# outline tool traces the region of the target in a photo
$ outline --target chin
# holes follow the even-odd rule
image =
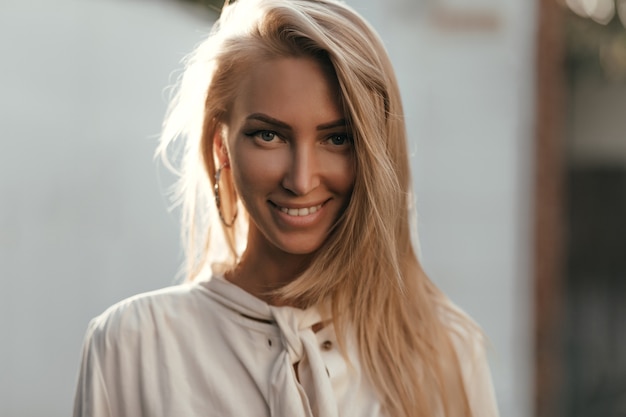
[[[282,251],[288,254],[293,255],[298,255],[303,256],[312,254],[319,250],[323,245],[323,243],[313,244],[309,241],[305,243],[293,243],[289,244],[289,243],[279,246]]]

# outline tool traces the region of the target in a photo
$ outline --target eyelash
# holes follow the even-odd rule
[[[245,135],[253,138],[257,138],[262,142],[267,143],[271,143],[275,139],[280,137],[280,136],[277,132],[269,130],[259,130],[248,133]],[[265,134],[271,134],[272,136],[271,140],[266,140],[262,139],[262,135],[264,135]]]
[[[253,138],[258,138],[261,142],[266,143],[272,143],[276,139],[281,137],[277,132],[270,130],[257,130],[244,134],[247,136]],[[335,146],[344,146],[352,144],[353,140],[351,135],[347,133],[341,133],[337,134],[332,134],[328,136],[324,140],[324,142],[327,142]],[[271,140],[264,140],[262,135],[272,135]],[[344,139],[342,143],[335,143],[334,140],[338,138]]]
[[[326,140],[334,145],[338,146],[342,146],[347,145],[352,143],[352,138],[349,134],[345,133],[341,133],[343,134],[334,134],[329,136]],[[335,143],[334,144],[334,139],[336,139],[337,138],[341,138],[345,141],[339,144]]]

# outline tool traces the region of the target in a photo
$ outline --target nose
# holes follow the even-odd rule
[[[283,179],[282,183],[283,187],[298,196],[305,195],[317,188],[320,184],[320,174],[319,170],[320,166],[315,150],[307,146],[296,146],[292,149],[289,167]]]

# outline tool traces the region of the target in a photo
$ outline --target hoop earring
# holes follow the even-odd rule
[[[215,202],[219,216],[221,221],[224,226],[229,228],[233,226],[237,217],[238,212],[236,211],[230,223],[227,222],[224,217],[221,208],[221,201],[219,189],[219,184],[221,176],[222,170],[227,164],[222,164],[218,169],[215,174],[214,192]]]

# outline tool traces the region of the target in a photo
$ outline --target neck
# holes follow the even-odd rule
[[[286,253],[275,248],[264,248],[264,251],[252,250],[246,250],[237,266],[233,270],[226,273],[226,279],[258,298],[272,305],[288,305],[276,295],[275,291],[294,281],[310,264],[311,255],[295,255]]]

